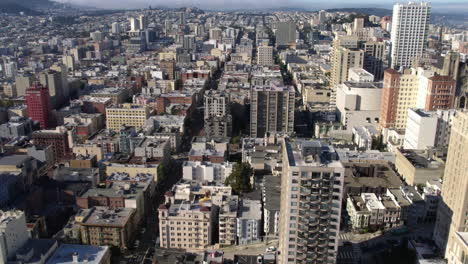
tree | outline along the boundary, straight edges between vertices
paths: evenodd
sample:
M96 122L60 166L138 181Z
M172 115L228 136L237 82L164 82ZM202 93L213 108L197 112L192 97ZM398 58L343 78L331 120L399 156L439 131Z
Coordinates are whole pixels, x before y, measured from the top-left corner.
M182 90L183 86L183 83L181 79L177 79L175 82L175 90Z
M243 193L251 191L252 187L250 182L250 178L253 173L253 170L249 163L243 163L238 162L234 166L232 173L226 178L225 184L231 186L233 190L237 193Z
M157 176L158 182L161 182L166 180L167 178L167 169L164 164L162 164L162 163L158 165L157 172Z

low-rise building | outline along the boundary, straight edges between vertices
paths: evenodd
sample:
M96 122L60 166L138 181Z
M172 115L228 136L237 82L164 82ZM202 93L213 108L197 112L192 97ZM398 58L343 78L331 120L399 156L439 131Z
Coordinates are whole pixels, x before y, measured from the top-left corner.
M263 231L266 236L277 237L279 233L280 206L281 188L281 177L277 176L265 176L263 182L262 190L263 212L264 219L263 224Z
M231 196L224 196L222 205L220 206L219 217L219 243L221 247L236 245L237 241L237 216L239 208L239 201L238 196L233 195Z
M106 207L94 207L90 209L86 209L84 217L79 223L81 232L81 243L88 245L100 246L109 245L118 247L122 249L128 249L135 236L136 225L134 221L135 209L131 208L117 208L113 209Z
M52 257L48 260L46 264L72 264L77 263L100 264L111 264L111 254L110 250L108 246L91 246L87 245L65 244L61 244L54 253Z
M146 106L142 105L128 104L123 104L121 105L117 105L106 108L106 119L107 129L118 131L122 126L129 126L137 128L141 128L143 126L150 115L150 109Z
M24 212L14 210L16 211L0 211L0 263L7 263L9 259L13 258L18 250L27 242L30 237L27 228L26 224L26 220Z
M263 228L261 224L262 216L262 206L260 200L253 200L243 199L240 203L239 207L239 211L237 219L237 237L239 245L244 245L259 241L261 240L261 233Z
M164 161L170 158L171 148L170 140L150 137L146 137L134 150L134 155L137 157L142 157L153 160Z
M395 151L396 157L395 166L397 171L403 178L407 184L414 186L427 183L427 181L438 180L442 178L444 173L445 165L443 161L435 156L433 151L429 150L420 150L404 149L400 148Z
M218 182L224 182L227 177L232 173L233 164L229 162L218 163L214 163L206 161L185 161L183 164L183 178L186 180L190 180L204 182L206 181L211 182L215 181Z

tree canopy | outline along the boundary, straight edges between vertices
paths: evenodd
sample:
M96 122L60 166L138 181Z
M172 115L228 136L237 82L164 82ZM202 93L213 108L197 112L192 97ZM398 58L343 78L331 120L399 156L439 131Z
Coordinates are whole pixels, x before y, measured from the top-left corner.
M251 191L252 187L250 182L250 178L253 173L253 170L249 163L243 163L238 162L234 166L232 173L226 179L225 184L231 186L233 190L237 193L242 193Z

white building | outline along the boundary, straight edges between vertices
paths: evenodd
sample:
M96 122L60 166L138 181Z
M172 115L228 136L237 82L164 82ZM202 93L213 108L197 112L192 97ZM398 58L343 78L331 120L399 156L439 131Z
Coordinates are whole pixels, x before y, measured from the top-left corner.
M393 8L391 40L392 44L391 55L391 67L394 68L398 66L401 67L409 67L414 59L416 59L422 55L426 47L426 42L428 34L428 30L430 19L430 4L427 2L410 2L405 4L401 3L395 4Z
M349 130L357 126L368 126L370 125L375 126L379 123L382 88L382 84L374 82L345 82L337 86L336 98L337 115L342 124Z
M437 110L438 122L437 132L436 139L436 148L441 149L448 149L449 142L451 133L451 130L454 118L458 112L454 109L450 109L448 110Z
M21 248L28 240L30 238L29 235L26 224L26 220L24 212L20 211L0 211L0 263L7 263L7 260L15 255L17 250Z
M350 68L348 74L348 81L351 82L373 82L374 80L374 75L365 70L361 68Z
M239 209L239 214L237 220L237 236L239 245L245 245L254 242L258 241L261 239L260 235L263 228L261 224L262 214L262 210L261 201L257 200L248 200L246 199L241 202Z
M190 180L214 182L212 181L224 182L227 177L232 173L233 164L228 162L218 163L205 162L195 161L185 161L183 165L183 179Z
M434 147L436 138L438 120L437 116L435 112L430 112L419 109L408 109L408 114L405 137L403 145L405 149L423 149L430 148Z
M116 34L118 34L122 33L122 27L120 23L116 22L112 23L112 26L111 33Z

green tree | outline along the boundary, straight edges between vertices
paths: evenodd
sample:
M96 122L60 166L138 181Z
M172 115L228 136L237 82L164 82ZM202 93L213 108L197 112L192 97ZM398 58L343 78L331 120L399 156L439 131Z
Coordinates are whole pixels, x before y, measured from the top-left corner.
M158 165L157 172L157 176L158 182L161 182L167 179L167 169L164 164L163 165L162 163Z
M179 79L175 81L175 90L181 90L183 87L183 83L181 79Z
M252 187L250 182L250 178L253 173L253 170L249 163L243 163L237 162L234 166L232 173L227 178L225 182L225 184L231 186L233 190L237 193L243 193L251 191Z

